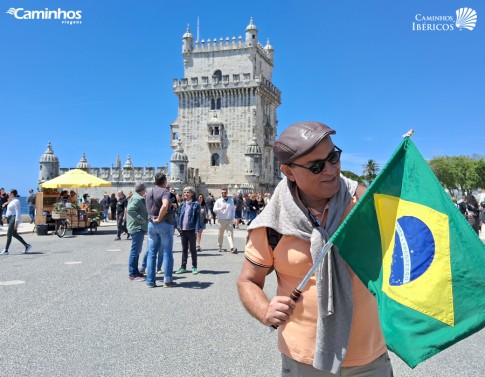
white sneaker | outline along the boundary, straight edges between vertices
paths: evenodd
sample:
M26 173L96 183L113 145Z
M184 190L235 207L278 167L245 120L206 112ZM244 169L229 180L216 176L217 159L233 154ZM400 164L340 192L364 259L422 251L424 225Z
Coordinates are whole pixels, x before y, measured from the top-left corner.
M9 255L9 254L8 250L4 249L4 250L1 251L3 252L0 252L0 255Z
M25 254L30 253L28 252L30 251L32 247L29 243L25 248L24 252L23 253Z

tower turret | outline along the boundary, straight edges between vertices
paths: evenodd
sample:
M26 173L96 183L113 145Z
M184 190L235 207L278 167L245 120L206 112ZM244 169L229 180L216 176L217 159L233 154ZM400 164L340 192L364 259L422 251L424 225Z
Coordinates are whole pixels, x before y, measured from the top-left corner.
M183 149L182 146L181 140L179 140L178 145L176 149L172 155L170 161L170 182L174 182L178 181L183 182L187 182L187 176L188 158Z
M39 163L40 163L39 184L59 176L59 161L52 148L51 142L49 140L46 151L44 153L41 157Z
M187 25L187 29L185 34L183 35L182 40L182 53L184 60L184 65L186 66L190 58L190 56L193 50L193 37L190 31L190 29L189 25Z
M261 164L262 154L261 149L258 144L256 137L253 137L252 141L248 144L246 150L245 154L246 164L245 175L250 183L256 187L257 181L261 173Z
M267 42L265 46L264 45L264 49L269 59L270 59L271 63L273 63L274 57L274 50L272 46L271 47L269 38L267 38Z
M257 44L257 38L258 30L256 26L253 22L253 18L251 17L249 25L246 27L245 38L245 42L247 46L256 46Z
M83 152L81 159L77 164L75 168L87 171L90 169L90 165L87 161L86 159L85 152Z

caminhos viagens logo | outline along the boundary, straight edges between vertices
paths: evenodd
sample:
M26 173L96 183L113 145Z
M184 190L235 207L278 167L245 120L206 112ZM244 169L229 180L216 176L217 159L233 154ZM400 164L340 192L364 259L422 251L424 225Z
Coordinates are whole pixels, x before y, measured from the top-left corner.
M10 7L6 13L11 15L15 18L19 20L54 20L61 21L62 24L67 24L71 25L78 24L82 24L82 10L64 10L60 8L56 9L52 9L46 8L42 10L30 10L23 8L16 8Z

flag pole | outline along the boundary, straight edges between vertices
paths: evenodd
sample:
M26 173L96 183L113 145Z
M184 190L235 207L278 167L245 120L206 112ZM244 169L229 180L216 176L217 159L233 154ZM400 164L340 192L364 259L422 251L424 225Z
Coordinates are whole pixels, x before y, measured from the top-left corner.
M297 302L301 295L302 291L318 266L323 260L330 249L334 244L328 241L324 246L321 253L317 258L312 266L299 284L292 292L289 297L293 302ZM273 331L279 327L273 324L268 330Z

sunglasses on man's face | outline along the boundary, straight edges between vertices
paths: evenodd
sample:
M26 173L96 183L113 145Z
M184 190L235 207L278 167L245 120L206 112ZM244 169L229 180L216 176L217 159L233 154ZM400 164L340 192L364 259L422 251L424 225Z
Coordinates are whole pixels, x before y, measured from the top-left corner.
M314 174L318 174L322 172L324 170L326 162L328 162L333 165L337 164L340 160L340 155L341 157L342 150L336 146L333 147L335 147L334 151L330 153L328 157L325 159L316 161L310 166L309 167L301 165L294 163L290 163L289 166L295 166L310 170L310 172Z

